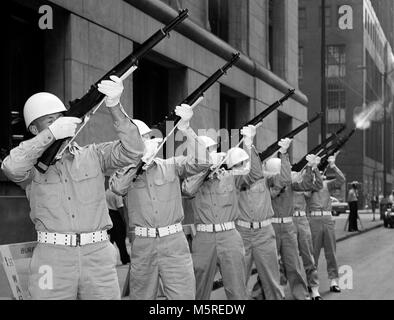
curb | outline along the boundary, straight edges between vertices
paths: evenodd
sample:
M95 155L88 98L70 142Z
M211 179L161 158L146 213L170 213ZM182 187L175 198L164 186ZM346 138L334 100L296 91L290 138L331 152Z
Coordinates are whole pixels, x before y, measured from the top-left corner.
M375 225L375 226L364 229L361 231L348 234L337 239L336 242L340 242L347 239L364 233L378 228L383 227L383 223Z

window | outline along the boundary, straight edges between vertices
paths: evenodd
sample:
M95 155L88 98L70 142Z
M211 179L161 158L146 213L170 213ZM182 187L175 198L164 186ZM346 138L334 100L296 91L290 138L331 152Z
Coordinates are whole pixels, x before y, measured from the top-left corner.
M0 109L0 125L2 129L2 133L0 136L0 159L4 158L12 148L16 147L19 143L28 138L33 138L26 130L23 115L23 109L25 101L33 94L44 90L45 50L45 32L38 28L36 17L36 11L13 2L9 2L9 8L3 11L2 21L7 27L9 31L9 36L5 38L5 46L8 58L1 61L3 74L4 72L7 85L2 96L3 103ZM5 180L1 173L0 180Z
M307 27L307 13L306 8L302 7L303 8L299 8L298 13L299 25L299 29L306 29Z
M338 80L334 79L330 79L328 83L327 94L327 123L332 124L345 123L346 96L344 87Z
M278 140L282 138L292 130L292 117L280 111L278 111L277 126L278 124L278 137L277 135ZM292 148L290 147L288 151L288 152L290 159L291 164L292 162Z
M303 75L304 61L304 49L303 47L299 47L298 62L298 79L301 80L303 79Z
M229 13L228 0L209 0L208 12L208 16L209 22L211 28L211 32L223 40L227 42L229 41Z
M227 151L231 147L235 146L240 140L239 129L253 117L250 111L250 98L223 85L220 85L220 128L226 130L229 134L224 134L221 129L221 151Z
M344 45L332 45L326 47L326 78L344 78L346 75L346 54Z
M325 9L325 26L327 27L331 27L332 16L331 13L331 8L330 6L326 6ZM321 15L322 7L319 7L319 13L318 11L319 21L319 27L321 27Z

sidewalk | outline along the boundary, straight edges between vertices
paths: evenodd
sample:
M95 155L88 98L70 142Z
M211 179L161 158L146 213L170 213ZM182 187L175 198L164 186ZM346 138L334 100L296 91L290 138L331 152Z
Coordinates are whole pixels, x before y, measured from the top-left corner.
M380 218L380 214L377 212L375 212L375 219L373 222L373 215L371 211L367 210L359 210L359 216L361 221L362 222L358 221L359 232L347 232L348 228L344 229L346 223L348 218L348 213L335 217L333 217L336 223L336 238L337 242L339 242L354 236L356 236L361 233L369 231L383 226L383 222Z

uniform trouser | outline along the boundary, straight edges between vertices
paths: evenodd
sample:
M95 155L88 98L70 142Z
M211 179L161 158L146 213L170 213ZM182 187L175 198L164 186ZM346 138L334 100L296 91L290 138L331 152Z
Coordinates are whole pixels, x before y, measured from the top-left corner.
M279 282L280 277L277 250L276 245L275 232L271 224L260 229L249 229L237 226L237 228L241 235L244 243L246 264L246 283L248 282L251 272L253 262L255 263L265 296L266 300L280 300L284 299L284 294Z
M349 217L348 231L358 231L358 202L356 201L350 201L352 202L348 202L349 208L350 210Z
M108 241L104 241L97 243L75 247L38 243L34 251L30 264L30 270L28 290L32 298L41 300L45 299L62 300L82 299L87 300L120 299L120 290L116 268L117 252L116 248Z
M327 263L327 270L329 279L335 279L339 277L338 273L338 269L336 257L336 249L335 226L335 222L332 218L332 216L325 216L321 217L317 216L318 217L310 217L310 226L312 235L312 239L314 251L314 256L316 267L318 267L318 262L322 246L324 247L324 251Z
M282 261L285 275L288 280L293 297L298 300L304 300L308 298L307 286L303 278L302 274L297 241L297 237L295 231L294 223L273 223L274 231L275 229L277 247L278 253Z
M130 257L127 251L126 244L126 225L119 212L113 210L109 210L109 214L111 218L113 225L113 226L108 232L109 236L110 234L110 239L111 243L115 242L119 250L120 254L120 258L122 263L125 264L130 262Z
M246 286L246 275L245 252L242 239L237 229L220 232L197 232L192 244L192 253L196 283L196 300L209 300L211 293L217 266L218 266L222 276L224 289L228 300L245 300L248 298Z
M307 278L307 282L310 287L319 287L318 273L314 258L313 251L312 237L309 222L306 216L302 217L293 217L293 221L295 228L297 236L299 253L300 253Z
M168 300L195 300L195 279L193 271L193 264L188 244L184 232L179 232L174 234L159 238L149 238L136 236L132 244L130 270L130 299L135 300L153 300L157 298L159 279L161 279L164 293Z

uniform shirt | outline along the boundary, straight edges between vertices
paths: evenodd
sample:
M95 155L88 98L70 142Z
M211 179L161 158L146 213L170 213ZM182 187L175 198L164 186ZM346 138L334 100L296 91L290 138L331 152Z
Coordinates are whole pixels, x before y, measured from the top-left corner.
M109 189L107 189L106 192L106 202L109 210L116 210L116 211L124 206L123 203L123 198L120 196L116 194Z
M183 190L185 194L196 196L191 200L194 216L194 222L197 224L217 224L226 222L235 221L239 216L237 189L243 188L253 183L262 177L262 166L257 152L253 146L250 153L251 159L250 163L251 167L249 173L242 176L235 176L229 173L225 174L220 180L216 177L212 179L204 180L206 173L186 180L183 184ZM195 194L188 190L197 190Z
M22 143L11 151L9 156L3 161L2 168L7 176L13 181L25 188L31 209L30 216L38 231L65 233L79 233L90 232L112 228L112 223L109 216L105 198L104 175L121 167L137 162L142 157L144 146L136 126L126 118L114 122L115 129L121 141L93 144L82 148L75 144L69 147L60 160L51 165L45 173L41 173L33 166L47 147L52 135L48 129L44 130L34 138Z
M302 211L306 212L306 206L305 193L301 191L294 191L293 196L293 198L294 212L298 211ZM312 186L310 190L311 191L316 191L320 190L323 186L323 182L321 178L321 175L314 174ZM318 172L318 169L311 170L313 174L313 171L316 173ZM307 169L308 171L308 166Z
M345 184L345 178L342 172L335 166L333 168L335 175L335 179L326 181L328 180L323 181L323 187L319 191L315 191L311 192L311 195L306 197L307 207L307 212L316 211L331 211L332 208L330 195L333 190L341 187L344 182ZM316 171L316 175L320 175L320 173Z
M239 219L244 221L251 222L260 222L272 217L274 213L273 212L270 193L267 179L263 177L263 178L251 185L242 187L239 192L239 208L240 210Z
M200 163L192 158L188 158L183 156L179 156L164 160L159 158L154 159L152 165L138 177L136 181L132 182L135 172L129 168L125 168L116 172L116 175L110 180L110 188L118 194L122 195L127 194L127 204L129 215L130 226L133 227L137 226L154 228L163 227L182 222L184 215L182 204L180 185L180 180L208 169L210 165L207 163Z
M348 197L347 201L349 202L353 202L358 201L357 195L357 191L352 188L351 188L348 193Z
M291 182L291 167L288 155L287 153L281 156L282 161L281 164L281 173L283 181L285 181L285 185L280 189L276 186L272 178L270 179L269 184L271 191L272 201L272 205L274 213L274 217L293 217L294 207L293 203L294 199L294 191L307 191L311 189L313 185L313 180L312 171L310 166L308 166L304 175L301 182Z

